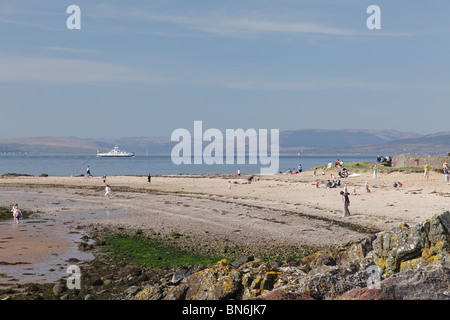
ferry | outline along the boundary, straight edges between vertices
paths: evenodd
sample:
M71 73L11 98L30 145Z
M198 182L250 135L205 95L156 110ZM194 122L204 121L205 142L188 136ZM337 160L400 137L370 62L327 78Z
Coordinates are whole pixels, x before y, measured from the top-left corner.
M133 152L128 152L121 150L120 150L118 146L115 146L111 151L103 153L97 151L97 157L132 157L136 154Z

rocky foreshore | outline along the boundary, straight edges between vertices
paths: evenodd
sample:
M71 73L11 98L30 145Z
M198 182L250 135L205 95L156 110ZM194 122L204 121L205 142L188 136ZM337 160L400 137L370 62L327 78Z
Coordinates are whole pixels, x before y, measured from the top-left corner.
M377 300L408 300L421 299L450 300L450 212L445 212L418 224L410 226L405 223L391 229L366 238L331 247L298 260L282 261L264 261L251 255L241 257L232 261L224 259L210 267L186 266L174 268L161 268L141 266L99 258L83 264L82 289L68 289L64 278L56 284L27 284L0 291L0 298L6 299L93 300L243 300L249 299L278 300L313 300L336 299ZM83 250L88 250L103 246L103 242L99 241L87 246L79 246Z
M298 261L279 265L262 261L251 257L244 257L231 263L225 260L220 261L214 266L185 277L176 285L146 286L135 295L133 299L165 299L169 300L180 299L218 300L223 299L264 299L273 300L288 299L311 300L335 299L400 300L421 299L450 300L450 212L444 212L424 222L411 226L404 223L390 230L378 233L372 237L350 242L346 244L315 253Z

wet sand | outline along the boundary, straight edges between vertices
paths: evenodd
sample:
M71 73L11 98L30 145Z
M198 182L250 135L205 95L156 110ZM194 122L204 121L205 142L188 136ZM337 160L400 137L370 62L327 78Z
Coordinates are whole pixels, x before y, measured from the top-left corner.
M67 267L79 260L84 261L92 259L92 255L78 250L77 242L82 242L81 238L83 232L72 230L61 221L47 218L37 218L23 221L20 225L15 224L11 221L4 221L0 223L0 282L2 289L11 284L36 283L51 283L67 275Z

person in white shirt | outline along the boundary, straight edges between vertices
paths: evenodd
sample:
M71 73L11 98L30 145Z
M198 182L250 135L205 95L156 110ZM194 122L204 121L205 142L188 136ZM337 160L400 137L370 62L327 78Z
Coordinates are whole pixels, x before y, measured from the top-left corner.
M20 223L21 213L21 212L18 207L18 204L15 204L12 209L14 221L15 225L16 223L18 224Z
M106 185L105 192L106 190L105 195L106 196L109 198L110 198L111 191L111 187L110 189L109 185Z

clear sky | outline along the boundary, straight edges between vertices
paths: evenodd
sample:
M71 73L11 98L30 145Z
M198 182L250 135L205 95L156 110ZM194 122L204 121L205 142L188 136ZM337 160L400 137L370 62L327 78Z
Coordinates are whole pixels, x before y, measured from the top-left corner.
M325 129L361 128L412 131L424 134L449 130L450 84L450 1L440 0L417 1L357 0L217 0L101 1L60 0L46 1L0 0L0 96L1 114L0 137L69 136L101 138L170 136L177 127L192 130L194 120L202 120L204 128L233 129L242 128L291 130L316 128ZM365 24L370 15L365 11L373 3L381 8L381 30L369 30ZM81 29L69 30L65 24L71 14L65 12L70 5L78 5L81 10Z

